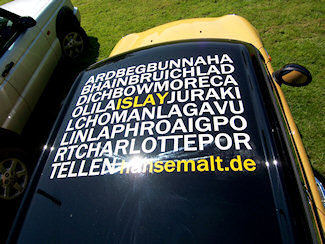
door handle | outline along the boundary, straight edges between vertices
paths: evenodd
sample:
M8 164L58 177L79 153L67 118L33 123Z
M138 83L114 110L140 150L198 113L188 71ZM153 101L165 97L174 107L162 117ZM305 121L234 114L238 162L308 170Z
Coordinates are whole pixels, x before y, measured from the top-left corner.
M2 73L2 77L6 77L7 76L14 65L14 62L9 62L11 63L8 63L5 67L4 71Z

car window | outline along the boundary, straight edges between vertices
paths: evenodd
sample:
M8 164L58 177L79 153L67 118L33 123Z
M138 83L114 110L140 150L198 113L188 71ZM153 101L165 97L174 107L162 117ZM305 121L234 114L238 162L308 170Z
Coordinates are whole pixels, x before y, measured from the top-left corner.
M3 48L3 47L8 40L12 37L14 32L13 29L12 24L13 26L13 22L4 17L0 17L0 34L1 48Z
M282 140L274 135L274 120L268 110L274 108L269 103L267 79L260 74L262 68L255 63L259 54L253 47L239 43L200 41L169 44L129 53L98 64L85 72L78 78L61 115L58 125L54 130L47 150L40 161L42 168L23 222L18 241L44 243L50 240L56 243L79 243L214 243L218 240L223 243L303 243L310 241L301 196L294 190L290 192L290 183L284 171L291 168L285 148L278 148ZM292 209L293 202L297 207Z
M18 35L18 31L15 25L15 20L11 19L4 15L2 14L7 12L1 9L0 14L0 56L9 48Z

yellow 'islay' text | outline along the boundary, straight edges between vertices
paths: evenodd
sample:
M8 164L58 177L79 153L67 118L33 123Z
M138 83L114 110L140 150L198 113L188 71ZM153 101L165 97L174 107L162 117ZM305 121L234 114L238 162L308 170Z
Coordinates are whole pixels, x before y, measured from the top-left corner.
M116 110L123 109L127 109L132 107L136 108L140 107L144 107L148 105L152 105L152 106L165 104L164 103L164 100L168 94L168 92L167 92L163 94L163 95L159 93L149 94L146 96L143 102L139 101L139 96L129 97L122 98L118 99L117 103Z

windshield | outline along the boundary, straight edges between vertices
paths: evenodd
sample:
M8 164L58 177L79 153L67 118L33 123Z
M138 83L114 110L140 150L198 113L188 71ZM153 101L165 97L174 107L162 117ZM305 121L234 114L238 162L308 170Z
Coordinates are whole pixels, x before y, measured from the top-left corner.
M298 241L293 213L289 209L281 179L285 161L279 155L266 108L260 83L266 83L257 78L252 59L258 52L244 44L207 41L199 41L164 45L134 52L100 63L80 76L66 105L57 129L53 131L54 140L50 150L40 161L44 165L19 235L19 241L34 243L87 243L215 243L217 239L222 243L277 243ZM301 198L295 204L300 207Z

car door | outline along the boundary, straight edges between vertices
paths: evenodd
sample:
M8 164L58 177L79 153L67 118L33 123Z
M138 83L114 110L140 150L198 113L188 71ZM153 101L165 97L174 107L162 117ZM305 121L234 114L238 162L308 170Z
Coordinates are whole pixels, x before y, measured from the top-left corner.
M37 87L33 87L30 81L41 78L35 72L46 53L49 48L49 44L44 36L38 27L22 23L22 19L18 16L2 9L0 12L0 42L1 49L0 66L1 102L5 103L4 108L1 108L1 120L5 128L20 133L29 116L30 113L35 104L37 99L33 99L39 97L41 90ZM27 98L31 98L29 102ZM8 115L10 118L8 121Z

